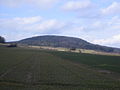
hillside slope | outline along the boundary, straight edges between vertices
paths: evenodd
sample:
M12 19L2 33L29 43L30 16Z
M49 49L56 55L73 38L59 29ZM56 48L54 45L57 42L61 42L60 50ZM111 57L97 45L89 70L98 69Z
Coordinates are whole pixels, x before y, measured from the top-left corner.
M109 47L97 45L93 44L79 38L70 37L60 36L52 36L46 35L48 36L41 36L33 37L21 40L16 43L30 45L40 46L44 46L57 47L72 48L76 48L87 49L106 52L120 53L120 49L116 48Z

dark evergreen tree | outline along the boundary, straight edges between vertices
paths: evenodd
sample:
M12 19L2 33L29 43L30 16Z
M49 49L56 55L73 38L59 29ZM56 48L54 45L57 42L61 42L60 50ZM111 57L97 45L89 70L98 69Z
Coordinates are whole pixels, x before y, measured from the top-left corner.
M4 37L0 36L0 43L5 43L5 41Z

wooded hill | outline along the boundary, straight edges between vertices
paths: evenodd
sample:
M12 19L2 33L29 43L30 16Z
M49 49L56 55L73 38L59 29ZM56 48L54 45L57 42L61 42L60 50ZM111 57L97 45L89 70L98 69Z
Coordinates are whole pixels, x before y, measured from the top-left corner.
M16 43L21 44L29 45L40 46L45 46L56 47L71 48L75 48L86 49L100 51L105 52L116 53L120 53L120 49L119 48L115 48L104 46L102 46L90 43L82 39L78 38L71 37L61 36L53 36L48 35L44 36L41 36L33 37L21 40Z

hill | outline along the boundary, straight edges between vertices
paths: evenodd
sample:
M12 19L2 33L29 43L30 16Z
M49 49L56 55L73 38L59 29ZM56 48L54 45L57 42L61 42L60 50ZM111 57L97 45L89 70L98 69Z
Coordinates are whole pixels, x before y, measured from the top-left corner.
M47 35L45 36L41 36L33 37L21 40L16 43L21 44L29 45L40 46L44 46L57 47L72 48L77 48L86 49L100 51L105 52L116 53L120 53L120 49L119 48L115 48L104 46L102 46L90 43L82 39L78 38L71 37L61 36L51 36Z

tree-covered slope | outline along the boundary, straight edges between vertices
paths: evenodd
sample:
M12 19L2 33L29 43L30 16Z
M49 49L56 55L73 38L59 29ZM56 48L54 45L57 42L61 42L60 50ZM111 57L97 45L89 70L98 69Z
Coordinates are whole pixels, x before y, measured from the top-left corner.
M103 46L93 44L79 38L70 37L60 36L52 36L46 35L48 36L41 36L33 37L25 39L18 41L19 44L33 45L38 46L44 46L57 47L72 48L76 48L87 49L94 50L98 51L111 52L119 53L120 51L120 49L116 48L114 48Z

